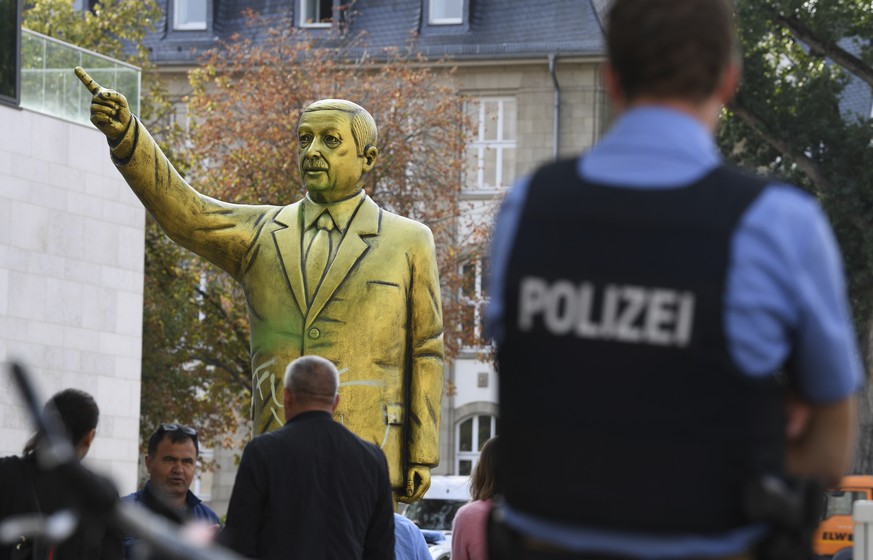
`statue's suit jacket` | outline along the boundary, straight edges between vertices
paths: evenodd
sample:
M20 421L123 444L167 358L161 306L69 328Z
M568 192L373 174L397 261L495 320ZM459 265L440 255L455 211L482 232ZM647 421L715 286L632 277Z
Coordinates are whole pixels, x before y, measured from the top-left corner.
M283 426L282 395L284 369L291 360L303 355L318 354L334 362L340 372L340 401L335 418L363 439L381 447L388 458L392 487L403 488L409 464L436 466L439 460L439 426L444 360L440 291L432 234L425 225L381 210L369 197L363 195L311 305L307 305L302 264L302 203L280 206L228 204L200 194L184 182L136 118L120 141L110 145L114 162L134 191L171 239L229 272L242 286L246 296L251 332L253 411L256 434Z

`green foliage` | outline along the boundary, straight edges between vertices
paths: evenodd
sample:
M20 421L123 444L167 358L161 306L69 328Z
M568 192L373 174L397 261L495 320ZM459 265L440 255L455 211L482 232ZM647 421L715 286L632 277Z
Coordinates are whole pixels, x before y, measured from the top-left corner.
M817 195L829 217L844 256L848 293L863 354L870 363L871 326L873 322L873 121L869 115L845 111L847 103L862 89L869 96L873 87L873 6L868 0L737 0L744 68L742 85L734 102L729 106L718 138L723 151L737 163L786 178ZM856 456L856 473L873 471L873 415L869 399L862 399L860 447Z
M737 6L744 57L743 82L735 100L730 106L718 139L725 153L738 163L781 176L802 186L819 197L832 222L844 255L853 312L861 341L867 341L873 302L873 169L873 124L868 115L859 116L841 110L850 78L866 81L868 90L873 86L873 47L868 40L873 34L873 8L869 2L858 0L823 1L773 0L738 0ZM861 62L860 67L853 66L853 61Z
M143 43L145 36L154 26L161 13L156 0L100 0L94 7L93 11L81 11L74 9L72 0L24 0L23 27L108 56L142 66L148 62L148 52Z

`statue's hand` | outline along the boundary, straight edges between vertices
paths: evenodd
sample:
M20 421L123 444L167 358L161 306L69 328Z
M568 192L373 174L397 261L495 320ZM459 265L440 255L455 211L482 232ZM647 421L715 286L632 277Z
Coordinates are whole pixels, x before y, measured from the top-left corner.
M402 496L398 496L398 500L405 503L413 503L421 499L429 488L431 480L430 467L421 465L411 465L408 470L407 477L407 482L406 493Z
M99 130L105 134L110 141L118 141L127 129L132 119L128 103L124 95L101 86L81 67L75 67L75 74L89 90L93 96L90 107L91 121Z

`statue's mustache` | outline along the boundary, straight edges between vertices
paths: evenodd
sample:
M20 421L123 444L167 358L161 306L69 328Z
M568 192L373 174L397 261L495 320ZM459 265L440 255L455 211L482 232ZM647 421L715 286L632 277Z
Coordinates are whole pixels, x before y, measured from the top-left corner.
M328 165L326 161L320 160L309 160L304 163L304 170L328 170Z

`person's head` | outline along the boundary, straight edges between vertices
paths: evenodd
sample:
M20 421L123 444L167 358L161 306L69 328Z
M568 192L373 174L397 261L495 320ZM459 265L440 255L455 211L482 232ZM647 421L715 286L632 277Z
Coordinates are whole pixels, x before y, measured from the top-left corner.
M339 396L337 392L339 381L338 371L333 363L319 356L310 355L297 358L287 366L284 381L284 405L286 421L299 414L311 410L318 410L333 413L339 401Z
M93 397L84 391L70 388L57 393L48 400L44 407L44 413L49 414L57 413L65 427L79 459L84 458L88 452L95 436L99 417L99 409ZM24 454L31 454L36 450L39 440L37 434L28 441L24 450Z
M605 76L610 98L620 109L641 102L676 102L699 106L714 97L720 99L720 104L728 101L735 90L739 75L739 46L730 0L614 0L609 12L606 35L608 60Z
M492 498L501 492L495 474L498 436L494 436L485 442L481 450L479 460L475 468L471 478L471 495L474 500L484 500Z
M305 109L298 124L298 163L303 183L313 200L323 203L335 202L348 198L362 189L362 176L373 168L378 152L376 147L377 137L376 123L370 113L358 105L346 100L328 99L315 102Z
M160 425L150 437L145 462L146 467L152 487L163 495L172 499L184 500L194 477L199 448L196 430L188 426L172 423L166 423Z

